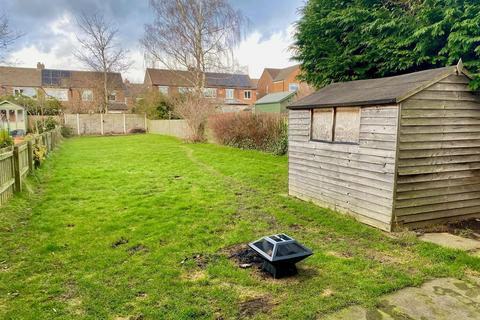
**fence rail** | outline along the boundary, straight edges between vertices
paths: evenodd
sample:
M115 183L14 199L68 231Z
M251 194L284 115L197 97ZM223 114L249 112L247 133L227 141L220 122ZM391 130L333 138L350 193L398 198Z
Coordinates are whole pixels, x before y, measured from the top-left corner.
M33 172L35 168L34 159L34 149L37 147L45 146L47 154L55 149L61 141L61 136L60 127L51 131L45 132L39 135L35 135L32 139L8 148L0 149L0 206L4 204L13 196L14 192L22 192L23 183L29 173Z

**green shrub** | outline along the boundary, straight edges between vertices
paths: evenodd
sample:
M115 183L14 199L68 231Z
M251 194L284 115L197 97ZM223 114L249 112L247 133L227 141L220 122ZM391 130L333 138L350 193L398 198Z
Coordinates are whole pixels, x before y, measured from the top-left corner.
M68 138L73 136L73 132L72 128L63 126L61 128L61 134L64 138Z
M7 129L0 129L0 148L3 148L11 146L14 144L14 140L13 139L10 135Z
M33 157L35 168L36 168L40 167L41 163L45 160L47 151L47 147L43 145L40 145L36 144L33 149Z
M256 114L243 112L241 113L234 113L220 114L215 116L210 119L209 124L216 142L221 144L244 149L254 149L280 155L286 154L288 146L288 125L284 115L260 113Z
M41 133L55 129L59 124L57 120L51 116L50 116L45 119L40 119L35 121L34 129L35 127L38 131L38 133Z

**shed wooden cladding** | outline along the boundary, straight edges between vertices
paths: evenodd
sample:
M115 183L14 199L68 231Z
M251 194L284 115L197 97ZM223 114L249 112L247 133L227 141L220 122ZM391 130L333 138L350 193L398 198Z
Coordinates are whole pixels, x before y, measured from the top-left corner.
M408 227L414 227L480 216L480 97L472 93L468 86L469 78L467 72L459 66L431 70L428 82L424 71L419 80L417 73L401 76L408 85L407 92L395 90L389 97L384 88L380 97L384 103L355 100L355 95L350 95L351 103L344 97L340 97L342 108L361 107L358 144L313 141L311 137L312 130L320 130L312 127L312 113L319 108L333 108L335 99L331 88L327 89L329 102L323 105L321 90L316 93L317 101L310 96L290 106L289 117L289 194L356 216L358 220L388 231ZM368 90L376 90L379 78L374 86L364 80L360 85L365 87L362 91L368 96ZM402 83L393 78L386 78L386 83L396 83L401 87ZM411 86L416 80L418 85ZM350 85L355 86L356 80Z

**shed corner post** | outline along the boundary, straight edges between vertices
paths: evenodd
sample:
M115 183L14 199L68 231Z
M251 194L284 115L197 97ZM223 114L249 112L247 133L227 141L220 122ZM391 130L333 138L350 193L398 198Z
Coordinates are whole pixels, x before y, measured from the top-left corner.
M16 192L21 192L22 190L22 185L20 169L19 149L17 145L15 145L13 151L14 169L15 189Z
M397 103L397 121L396 136L395 155L393 183L392 194L392 204L391 213L390 228L390 232L394 231L398 231L399 226L402 223L398 221L395 210L396 208L397 185L398 173L398 167L400 148L399 149L400 143L401 126L402 108L402 103Z

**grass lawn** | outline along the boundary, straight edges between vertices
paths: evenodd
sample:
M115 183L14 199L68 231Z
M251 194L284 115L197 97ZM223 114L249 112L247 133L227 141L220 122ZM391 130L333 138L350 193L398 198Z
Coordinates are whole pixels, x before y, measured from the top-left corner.
M480 273L480 260L463 253L420 242L411 237L392 237L339 214L287 196L287 158L207 144L185 144L173 138L151 135L78 138L66 140L37 173L29 179L27 191L17 196L0 209L0 319L235 319L246 316L258 319L312 319L353 304L374 305L380 296L406 286L417 285L432 277L452 276L460 278ZM229 247L277 232L285 232L313 249L315 254L299 264L299 276L272 281L254 269L242 269L226 255Z

